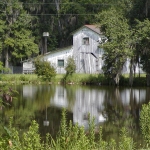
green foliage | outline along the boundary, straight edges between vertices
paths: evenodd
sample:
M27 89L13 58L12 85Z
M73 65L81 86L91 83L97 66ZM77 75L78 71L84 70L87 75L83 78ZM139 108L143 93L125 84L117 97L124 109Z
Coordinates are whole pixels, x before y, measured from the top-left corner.
M142 109L140 115L140 122L142 133L144 137L148 147L149 145L150 147L150 103L146 104L145 103L142 107Z
M126 62L127 58L129 58L133 55L131 49L130 50L130 45L131 41L130 40L132 33L129 26L128 21L123 15L124 14L120 13L118 14L117 10L113 9L110 9L106 11L102 11L97 17L100 22L101 27L105 35L108 39L108 41L100 46L104 48L104 53L103 57L104 61L103 72L104 70L105 75L115 80L115 81L117 85L119 81L116 81L116 78L120 76L123 68L124 63Z
M10 119L10 122L8 127L4 127L5 134L0 139L0 146L2 150L8 149L23 150L77 150L109 150L132 150L136 149L132 138L129 137L128 134L127 130L124 128L121 129L121 133L119 137L120 138L119 143L113 139L107 142L103 139L102 128L100 125L99 132L99 139L100 140L96 141L95 136L95 131L94 120L89 121L89 129L85 131L84 127L78 126L78 124L73 125L71 121L70 121L68 125L67 119L66 112L65 108L62 112L62 118L60 128L60 130L56 139L53 139L50 134L46 134L46 141L44 142L41 141L40 135L38 131L39 127L37 123L33 120L28 130L21 135L20 135L18 130L17 129L13 127L13 118ZM147 143L147 150L149 149L149 137L150 139L149 132L149 114L150 104L147 105L145 104L142 109L141 114L140 121L142 121L141 124L143 134L146 139Z
M94 125L95 120L93 117L91 120L90 115L89 113L89 121L90 119L89 126L89 136L88 134L89 139L90 149L92 149L96 148L96 146L95 143L96 145L95 140L95 123Z
M34 62L36 70L35 68L35 74L39 75L37 76L40 77L45 81L52 81L50 80L56 76L56 72L54 67L50 64L50 62L42 60L39 58L37 58Z
M36 150L34 149L39 150L43 149L43 144L41 144L41 141L40 136L38 132L39 126L38 128L38 124L34 121L32 121L32 123L30 127L28 132L23 134L23 145L24 149L28 149L33 150L31 149Z
M2 50L4 55L5 56L1 57L7 61L5 65L8 63L13 62L20 62L21 57L22 58L24 59L32 56L38 53L39 49L37 44L35 44L35 39L32 34L32 31L30 30L32 17L28 14L27 13L22 6L22 3L19 2L19 0L10 0L5 3L1 3L0 6L1 10L1 14L0 19L2 19L4 22L5 26L4 31L1 29L3 32L2 41L1 39ZM13 59L10 57L11 56L13 57ZM9 58L9 62L8 60Z
M15 94L18 94L18 92L12 89L10 86L2 84L1 86L0 84L0 106L10 105L13 99L16 99Z
M100 125L99 132L99 137L98 146L100 150L106 150L107 149L107 145L108 143L107 142L103 140L102 127Z
M131 138L127 136L127 132L125 128L122 128L121 133L121 139L119 143L119 150L123 150L121 149L128 150L134 150L135 149L135 145L132 138Z
M136 30L135 34L135 38L137 43L137 48L139 49L137 49L140 56L140 64L142 64L141 66L144 71L149 74L150 74L150 66L149 68L150 60L150 50L149 46L150 42L150 29L149 31L150 25L150 20L148 19L143 20L145 21L140 21L136 20L136 24L137 22L135 29Z
M23 75L19 77L19 80L24 81L28 81L28 80L27 76Z
M73 75L71 74L75 73L76 69L76 65L74 60L73 57L69 57L67 60L67 63L65 68L67 76L68 75Z

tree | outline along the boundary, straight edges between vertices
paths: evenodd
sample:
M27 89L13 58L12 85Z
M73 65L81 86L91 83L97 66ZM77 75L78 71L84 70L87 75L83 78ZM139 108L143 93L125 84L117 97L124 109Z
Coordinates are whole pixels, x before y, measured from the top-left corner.
M51 81L52 78L56 76L56 72L54 67L50 64L50 62L42 60L42 59L38 57L34 62L36 70L35 68L35 72L38 76L39 77L46 81L47 79L47 81Z
M2 45L3 45L2 49L4 54L5 66L6 67L8 68L11 62L12 63L20 62L21 57L23 59L30 57L39 52L37 44L34 43L35 38L32 35L32 33L30 29L30 25L32 18L31 16L27 14L25 10L23 9L22 4L17 0L5 0L4 2L0 4L0 7L2 11L2 13L0 17L0 19L4 21L5 26L5 30L4 35L2 41ZM15 62L12 61L16 60L15 61Z
M57 19L55 13L56 15L55 3L48 0L21 0L23 3L24 8L27 12L28 13L32 15L31 26L32 32L33 30L33 34L35 37L35 41L38 45L41 52L41 54L44 49L44 39L42 36L43 32L49 32L50 38L47 39L48 51L54 51L58 45L58 38L56 37L59 37L58 32L57 23Z
M0 54L2 51L2 42L4 34L5 24L5 22L4 21L0 19Z
M150 20L146 19L143 21L139 21L137 20L136 28L135 29L136 31L135 36L137 44L138 52L139 50L140 60L140 64L142 65L142 69L146 72L147 76L147 84L149 87L150 83L150 47L149 49L150 41Z
M65 68L66 72L66 75L73 75L71 74L75 73L76 69L76 65L74 60L73 57L68 57L67 64Z
M130 30L130 26L128 25L128 21L123 15L121 12L119 13L114 9L113 8L106 11L102 11L98 16L97 14L98 19L100 22L100 27L108 39L108 41L102 45L99 45L103 47L105 52L103 57L104 61L103 72L104 70L105 75L114 80L116 85L119 85L120 75L122 74L122 70L124 65L127 60L127 58L131 58L133 54L131 50L130 43L131 43L130 38L131 40L132 31Z

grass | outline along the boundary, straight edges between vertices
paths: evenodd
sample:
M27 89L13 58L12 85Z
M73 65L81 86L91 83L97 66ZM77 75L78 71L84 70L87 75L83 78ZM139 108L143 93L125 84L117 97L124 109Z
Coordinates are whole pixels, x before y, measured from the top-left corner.
M108 142L107 142L103 140L102 127L99 128L98 138L96 140L95 132L94 119L90 118L89 126L88 135L83 126L73 125L73 124L71 120L68 124L66 117L67 117L66 112L64 109L62 112L62 117L60 127L60 129L57 135L56 139L53 139L50 134L46 134L46 141L41 141L41 139L38 129L39 131L39 125L33 120L28 130L21 135L20 135L18 130L11 125L13 121L11 117L10 122L8 127L4 127L5 132L5 136L1 135L0 140L0 144L1 150L9 149L16 150L20 150L20 148L23 150L53 150L102 150L106 150L106 149L110 150L114 149L115 150L117 149L117 145L116 143L113 139ZM127 132L124 128L121 130L121 134L119 144L119 149L117 150L122 150L123 147L124 149L125 150L133 150L134 146L134 144L132 138L128 137Z
M108 79L102 74L74 74L66 76L65 74L58 74L50 81L52 82L46 81L44 81L35 74L1 74L0 77L0 81L3 83L19 83L17 84L24 83L34 83L32 84L46 83L61 84L59 83L68 84L86 84L103 85L110 85L112 82L112 80ZM133 86L146 86L146 75L141 73L139 78L139 74L136 74L133 81ZM123 86L128 86L129 84L129 75L127 74L123 74L120 78L120 85Z
M103 128L100 126L95 130L94 118L90 118L90 114L88 118L89 122L89 124L88 129L85 130L83 126L80 126L77 124L74 125L72 121L68 122L67 121L67 114L65 108L62 112L62 119L61 119L59 131L55 139L54 140L48 132L45 138L47 140L42 140L39 133L39 125L35 122L37 121L33 120L28 130L20 134L21 129L16 129L13 125L13 118L10 118L10 121L8 127L4 126L3 130L6 132L3 134L0 133L0 146L1 150L56 150L109 150L136 150L134 149L143 150L149 150L150 146L150 114L149 116L150 108L150 103L148 104L144 104L142 107L140 114L140 125L142 134L145 140L145 143L139 147L128 134L128 130L124 127L121 128L120 133L116 141L113 139L108 140L110 141L105 141L103 137Z
M19 149L26 150L60 150L113 150L133 150L137 149L141 150L143 149L148 150L150 146L149 141L150 141L150 137L149 132L147 132L150 127L149 121L150 121L149 111L150 109L150 102L148 105L144 104L141 110L141 114L140 119L141 123L141 131L145 139L146 144L140 147L136 147L136 145L132 138L128 135L128 130L124 127L122 127L120 131L120 135L118 135L118 140L110 139L107 143L103 138L103 130L101 126L99 126L99 129L95 131L94 118L89 117L89 124L88 133L82 126L78 126L78 124L73 125L72 121L68 122L67 121L67 114L65 108L62 112L62 117L59 131L56 137L56 139L53 139L49 132L46 136L46 140L41 142L41 138L39 132L39 125L33 120L28 130L20 135L18 130L14 127L13 126L13 118L10 118L10 122L8 127L4 127L5 133L5 134L0 136L0 144L1 150L11 149L14 150L21 150Z

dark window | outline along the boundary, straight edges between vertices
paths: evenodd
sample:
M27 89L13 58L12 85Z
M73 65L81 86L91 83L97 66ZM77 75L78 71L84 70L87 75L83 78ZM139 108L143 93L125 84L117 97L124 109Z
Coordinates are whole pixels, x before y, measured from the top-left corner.
M89 45L89 37L85 37L84 39L83 37L83 45Z
M58 67L64 67L64 60L58 60Z

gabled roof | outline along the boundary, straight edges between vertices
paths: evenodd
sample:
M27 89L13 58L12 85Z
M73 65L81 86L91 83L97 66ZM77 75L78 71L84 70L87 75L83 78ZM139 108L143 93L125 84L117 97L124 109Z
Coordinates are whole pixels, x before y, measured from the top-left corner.
M70 49L74 46L71 45L70 46L57 49L56 50L45 53L44 56L51 54L52 54L63 51Z
M102 34L102 32L101 32L99 27L96 25L86 25L82 26L82 27L78 29L71 33L74 34L78 31L84 29L82 28L87 28L97 33L98 34Z

